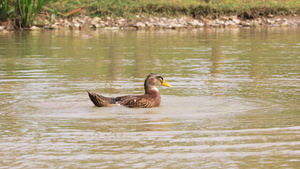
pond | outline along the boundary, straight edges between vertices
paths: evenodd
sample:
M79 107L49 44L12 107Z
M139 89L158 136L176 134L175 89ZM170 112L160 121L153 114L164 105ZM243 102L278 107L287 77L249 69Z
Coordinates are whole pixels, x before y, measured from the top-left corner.
M261 28L240 28L214 29L137 31L115 30L87 30L81 31L71 30L20 32L0 32L0 166L7 168L249 168L297 168L300 164L300 109L299 104L300 28ZM111 97L129 94L143 94L143 83L147 75L152 72L161 74L173 88L158 87L163 99L159 107L145 109L118 107L103 108L95 107L89 99L86 90Z

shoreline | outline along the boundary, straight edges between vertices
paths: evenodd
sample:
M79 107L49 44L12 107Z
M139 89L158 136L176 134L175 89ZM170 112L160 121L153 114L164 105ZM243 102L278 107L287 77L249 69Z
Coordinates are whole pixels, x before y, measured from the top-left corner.
M186 29L209 28L228 28L251 27L259 27L263 26L272 27L300 27L300 16L277 16L269 15L268 17L264 17L252 19L241 19L236 16L224 16L217 19L207 19L209 18L196 19L191 17L183 16L175 18L159 17L146 17L142 15L136 15L135 18L127 19L120 17L116 18L108 17L105 18L84 16L68 18L64 19L62 18L58 18L51 24L48 20L43 18L39 16L36 20L34 25L28 29L21 29L22 30L40 30L69 29L73 30L92 29L134 30L149 30L172 29ZM10 23L10 21L6 22L0 22L0 31L15 31L19 29L15 29Z

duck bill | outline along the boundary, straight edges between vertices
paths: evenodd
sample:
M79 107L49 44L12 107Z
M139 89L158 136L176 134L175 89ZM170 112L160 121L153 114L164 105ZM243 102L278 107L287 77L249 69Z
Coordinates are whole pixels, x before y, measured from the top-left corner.
M162 84L163 86L172 87L170 84L168 84L164 79Z

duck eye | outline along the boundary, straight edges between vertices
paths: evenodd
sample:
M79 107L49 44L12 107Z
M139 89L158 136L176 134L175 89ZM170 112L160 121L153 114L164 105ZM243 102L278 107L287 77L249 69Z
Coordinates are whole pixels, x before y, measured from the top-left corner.
M157 77L162 81L163 81L163 78L160 76Z

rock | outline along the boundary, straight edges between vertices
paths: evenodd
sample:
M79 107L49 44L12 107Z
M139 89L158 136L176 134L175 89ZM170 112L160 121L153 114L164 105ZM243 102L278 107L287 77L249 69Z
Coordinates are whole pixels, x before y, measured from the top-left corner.
M90 22L91 20L91 18L87 16L85 16L83 20L86 22Z
M184 17L180 18L178 21L181 25L185 25L187 22L186 23L186 18Z
M161 20L165 22L169 21L168 20L166 17L162 17Z
M58 25L54 24L50 26L49 29L58 29L60 27Z
M230 21L229 20L229 24L224 26L233 27L237 27L237 26L234 22Z
M115 22L117 23L115 24L120 25L124 25L124 22L126 21L119 20Z
M266 17L247 20L239 20L237 16L224 16L214 20L207 18L203 18L200 20L190 17L183 16L178 18L156 17L150 17L148 18L142 15L137 15L138 19L137 18L127 19L120 17L116 19L109 17L102 19L98 17L91 18L87 16L83 16L71 18L67 19L57 18L55 24L50 24L49 20L41 19L32 26L29 30L38 30L42 26L46 29L57 29L66 27L70 27L72 29L79 29L83 28L87 26L91 28L98 28L113 29L113 30L121 28L122 29L128 29L132 30L143 29L149 30L160 29L182 29L180 28L189 29L193 29L201 27L247 27L263 25L268 25L272 27L277 27L296 26L300 26L300 22L299 18L293 18L292 15L289 19L281 17L276 16L276 17L271 14ZM9 30L11 27L5 27L3 23L0 27L0 31L3 30ZM42 23L39 26L38 23ZM10 29L14 30L13 28Z
M228 26L232 24L229 23L232 21L226 21L224 24L224 26Z
M274 21L278 23L282 20L279 18L278 18Z
M207 27L208 26L212 26L210 25L216 24L214 22L209 20L209 21L206 22Z
M171 28L171 26L163 23L164 22L157 22L159 23L154 23L153 26L155 26L157 28Z
M96 18L93 18L91 22L93 23L97 23L102 20L98 17L94 17Z
M44 20L44 24L47 25L51 23L47 20Z
M232 21L230 21L230 24L233 25L237 25L237 23Z
M149 19L150 22L154 22L155 20L152 18Z
M224 25L226 23L224 21L217 19L215 20L215 24Z
M232 19L232 21L236 24L240 24L242 22L238 19Z
M141 28L145 28L146 25L145 24L141 22L137 22L136 25L137 27Z
M263 23L261 18L257 18L254 22L254 25L262 25Z
M76 17L71 21L74 23L78 23L83 24L84 22L85 21L79 18L80 17Z
M152 18L156 21L157 21L161 20L157 17Z
M275 21L270 19L267 19L267 23L270 24L275 24Z
M172 25L171 29L179 29L184 27L184 25L180 24L178 24L173 26Z
M150 22L146 21L145 24L146 26L150 27L154 26L154 24Z
M233 20L239 18L235 15L233 16L229 16L229 20Z
M242 25L244 27L250 27L251 25L251 23L247 21L248 22L243 22Z
M284 22L279 26L283 27L287 27L288 26L288 22Z
M177 24L177 23L173 21L169 23L170 26L173 27L171 26L176 26Z
M166 26L165 24L165 28L170 29L176 29L184 27L182 24L179 24L175 22L172 22L168 23Z
M204 23L199 23L198 26L200 27L204 27Z
M174 19L169 20L168 22L173 22L178 23L178 20L174 18Z
M63 23L65 21L61 18L59 18L57 22Z
M109 22L107 21L106 20L103 24L106 26L109 26Z
M119 30L119 27L106 27L103 29L108 30Z
M106 26L104 22L102 23L100 23L100 28L104 28Z
M222 17L221 19L226 21L229 20L229 17Z
M260 22L258 21L253 21L252 20L251 25L255 26L259 26L260 24Z
M33 31L36 30L40 30L40 28L35 26L31 26L33 27L28 28Z
M118 19L118 22L125 22L126 20L125 19L121 17L121 18Z
M76 21L73 25L74 28L80 28L81 26L81 24L80 23L76 23Z
M187 24L194 26L198 26L199 25L199 21L197 20L192 20Z
M69 22L66 18L64 21L65 24L68 24Z

